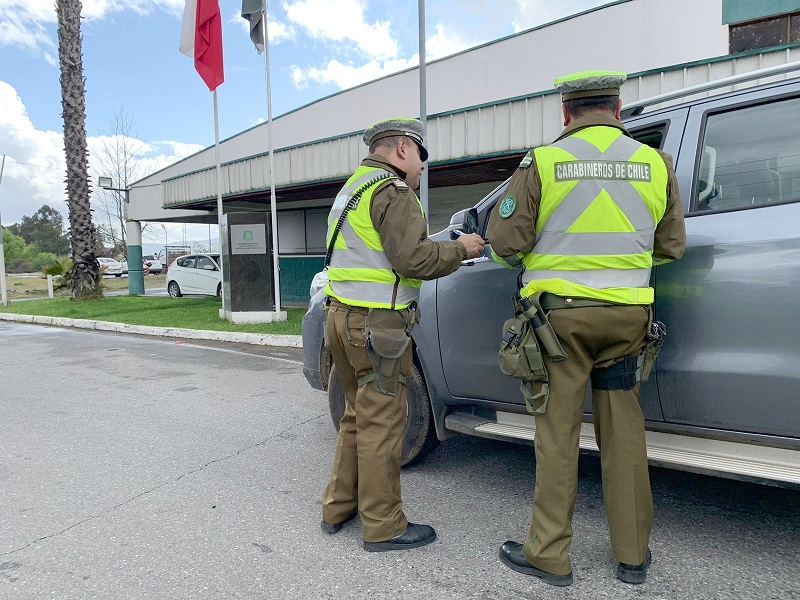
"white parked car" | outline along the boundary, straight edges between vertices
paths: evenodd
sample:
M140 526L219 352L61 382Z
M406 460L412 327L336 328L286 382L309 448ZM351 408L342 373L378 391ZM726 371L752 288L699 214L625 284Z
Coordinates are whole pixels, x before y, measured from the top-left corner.
M221 296L222 282L222 274L219 266L221 259L220 254L195 254L178 257L167 269L167 289L170 296L175 297L180 297L185 294Z
M142 261L142 270L144 275L150 274L149 262L143 258ZM120 262L122 269L122 274L129 274L128 264L127 260L125 260Z
M161 261L154 255L144 255L143 259L149 266L149 274L161 274L163 271L163 265Z
M97 260L101 268L104 269L103 274L106 275L112 275L116 277L121 277L123 271L121 263L113 259L104 257L98 257Z

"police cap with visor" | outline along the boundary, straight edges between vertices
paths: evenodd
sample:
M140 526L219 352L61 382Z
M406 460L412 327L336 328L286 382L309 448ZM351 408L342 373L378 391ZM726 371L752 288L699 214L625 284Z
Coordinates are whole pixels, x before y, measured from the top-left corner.
M374 142L380 139L393 136L404 136L409 138L416 143L420 150L420 155L423 162L427 161L428 157L428 152L424 145L423 134L423 126L420 120L407 118L394 118L378 122L366 129L363 135L363 140L368 147Z
M589 70L565 75L556 79L554 83L555 88L562 94L562 101L580 98L602 96L620 96L620 88L627 78L625 73L615 71Z

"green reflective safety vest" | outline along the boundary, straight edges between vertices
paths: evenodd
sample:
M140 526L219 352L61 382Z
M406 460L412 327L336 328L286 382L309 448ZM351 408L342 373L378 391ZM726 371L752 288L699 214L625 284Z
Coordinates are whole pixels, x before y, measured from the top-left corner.
M630 138L616 127L594 126L579 131L552 144L534 150L542 185L542 195L536 225L537 239L532 251L523 257L522 294L528 296L541 291L566 296L590 298L622 304L650 304L653 300L653 289L649 287L655 228L666 211L668 173L665 163L657 151Z
M384 252L378 231L374 228L371 218L371 202L373 194L387 178L403 183L397 175L380 168L360 166L349 179L336 197L328 218L327 244L330 245L331 236L349 199L365 184L373 183L366 188L355 207L350 210L336 240L328 269L328 282L325 288L325 293L348 305L372 308L402 309L408 307L410 303L418 300L421 280L407 278L396 272Z

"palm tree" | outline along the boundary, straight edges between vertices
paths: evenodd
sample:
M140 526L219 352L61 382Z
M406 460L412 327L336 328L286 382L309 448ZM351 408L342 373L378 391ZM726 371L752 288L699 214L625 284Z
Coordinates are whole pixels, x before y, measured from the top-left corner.
M64 122L64 141L67 171L66 179L69 213L72 266L67 277L72 299L78 300L98 297L102 295L99 283L100 268L95 256L95 229L92 219L88 173L88 156L85 125L85 92L82 62L82 39L80 31L80 15L82 6L80 0L57 0L60 77L62 96L62 114Z

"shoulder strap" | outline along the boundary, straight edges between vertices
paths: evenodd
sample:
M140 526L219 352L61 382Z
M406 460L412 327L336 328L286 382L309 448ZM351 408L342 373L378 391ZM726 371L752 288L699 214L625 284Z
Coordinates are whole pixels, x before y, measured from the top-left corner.
M397 178L397 176L388 172L384 173L363 184L360 188L359 187L348 200L339 218L332 234L330 242L328 246L324 264L324 269L328 269L335 243L347 217L348 212L354 208L357 204L364 192L370 187L381 181L388 179Z

